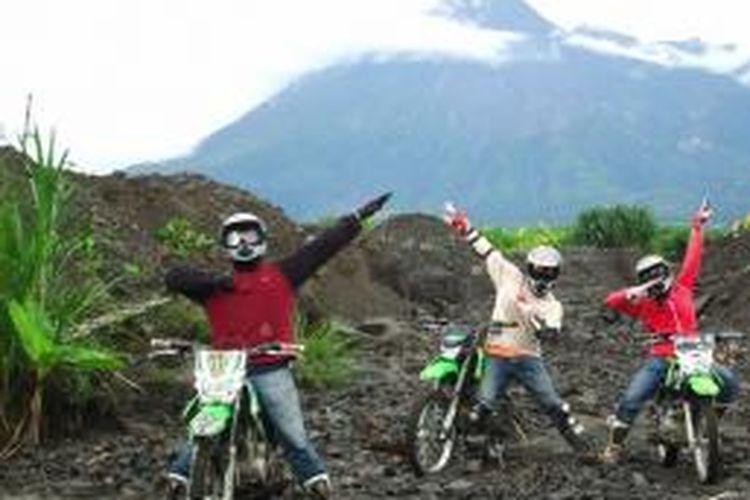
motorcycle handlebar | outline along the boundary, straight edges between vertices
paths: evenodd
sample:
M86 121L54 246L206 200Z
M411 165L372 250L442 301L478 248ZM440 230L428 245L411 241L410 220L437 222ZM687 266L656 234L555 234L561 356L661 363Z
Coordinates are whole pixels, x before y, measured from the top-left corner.
M298 356L304 352L304 345L300 344L279 342L264 343L245 350L249 356L260 355L296 356Z
M636 341L641 341L648 345L651 344L669 342L673 342L678 335L676 332L663 333L651 332L639 332L628 335ZM732 340L743 340L747 337L743 332L735 331L705 331L697 333L696 338L712 338L717 341Z
M193 351L203 345L186 340L174 338L154 338L150 340L150 345L153 350L148 357L154 357L170 355L181 355ZM245 350L249 356L266 355L291 356L300 356L304 351L304 345L300 344L280 342L270 342L247 348Z

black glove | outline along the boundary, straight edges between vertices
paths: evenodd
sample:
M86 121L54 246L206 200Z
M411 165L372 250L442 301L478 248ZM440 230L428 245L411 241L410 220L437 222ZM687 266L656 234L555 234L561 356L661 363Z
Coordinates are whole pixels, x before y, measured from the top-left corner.
M392 193L388 192L368 202L364 205L359 208L354 212L357 220L362 220L368 218L381 209L386 202L391 197Z
M534 332L536 336L540 341L545 343L549 342L553 342L558 340L560 332L558 328L545 327L540 329L539 329Z

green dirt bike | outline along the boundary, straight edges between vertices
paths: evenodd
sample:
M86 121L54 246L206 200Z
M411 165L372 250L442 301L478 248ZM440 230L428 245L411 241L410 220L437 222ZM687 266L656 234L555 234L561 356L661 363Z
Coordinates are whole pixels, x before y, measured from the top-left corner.
M490 324L474 328L464 326L448 325L441 328L440 353L427 364L420 374L420 379L431 384L431 391L417 401L411 413L407 429L408 456L415 474L419 476L439 472L448 465L457 445L479 437L483 444L483 457L501 460L506 443L526 440L515 410L510 400L506 399L497 411L491 416L489 424L478 430L470 417L484 368L484 354L482 349L487 333L494 333L495 326Z
M187 490L187 499L232 500L238 488L252 483L265 491L284 488L289 482L285 464L268 433L262 417L263 410L253 386L246 376L248 359L259 354L286 356L298 356L304 347L296 344L268 343L245 350L218 350L177 339L153 339L151 343L153 350L148 357L181 356L192 355L194 359L194 375L197 394L189 401L183 413L192 445L192 459Z
M742 338L742 334L733 332L721 333L706 333L693 337L678 337L674 338L675 356L669 360L669 369L652 406L653 428L651 439L656 446L657 456L661 464L667 467L675 465L682 449L691 454L699 481L706 484L715 482L720 472L720 442L719 425L715 400L721 389L721 381L713 370L715 349L717 340L730 340Z

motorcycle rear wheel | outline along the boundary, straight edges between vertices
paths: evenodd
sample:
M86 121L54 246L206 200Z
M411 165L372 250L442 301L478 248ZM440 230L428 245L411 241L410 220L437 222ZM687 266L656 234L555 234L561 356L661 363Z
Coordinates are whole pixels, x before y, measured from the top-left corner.
M456 441L457 434L456 430L455 419L449 431L445 432L443 428L443 423L451 405L451 399L446 392L438 389L421 398L414 407L410 416L407 431L407 439L409 460L416 476L421 476L438 472L444 469L450 461Z

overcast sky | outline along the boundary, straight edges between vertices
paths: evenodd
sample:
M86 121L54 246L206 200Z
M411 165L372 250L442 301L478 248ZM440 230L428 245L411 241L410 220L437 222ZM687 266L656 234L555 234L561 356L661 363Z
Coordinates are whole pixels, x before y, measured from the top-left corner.
M0 34L0 124L8 138L20 131L26 94L33 93L35 115L41 127L55 127L61 142L70 149L73 160L90 171L105 171L142 161L156 160L186 152L207 134L232 121L272 95L300 74L371 50L445 53L465 57L490 59L508 35L474 28L429 15L438 0L4 0L2 8L3 25ZM750 53L750 31L745 26L748 15L744 0L528 0L546 18L568 29L583 24L605 27L650 41L699 37L714 43L734 43Z

